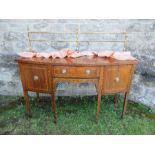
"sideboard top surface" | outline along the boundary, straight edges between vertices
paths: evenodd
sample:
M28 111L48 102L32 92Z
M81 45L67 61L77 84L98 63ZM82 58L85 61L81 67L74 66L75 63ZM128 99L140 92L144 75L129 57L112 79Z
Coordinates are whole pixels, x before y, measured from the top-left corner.
M50 58L46 59L48 58L25 58L19 57L16 61L20 63L28 63L32 64L30 63L43 64L50 64L54 66L60 65L63 66L100 66L113 65L130 64L136 64L139 62L136 60L117 60L110 58L93 57L93 58L86 56L82 57L76 58L58 58L54 59Z

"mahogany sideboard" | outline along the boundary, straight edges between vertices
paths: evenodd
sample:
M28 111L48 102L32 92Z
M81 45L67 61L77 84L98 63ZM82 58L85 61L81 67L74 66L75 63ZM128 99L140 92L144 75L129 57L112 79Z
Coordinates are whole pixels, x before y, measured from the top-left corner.
M86 57L72 58L55 59L49 58L50 59L42 58L18 58L17 61L19 65L20 73L21 80L23 88L24 96L26 102L26 106L28 114L31 115L31 111L28 93L28 91L36 92L37 94L42 93L47 93L51 95L52 99L52 108L55 124L57 121L56 103L55 99L56 87L57 83L61 82L74 83L94 83L96 87L97 95L97 101L96 118L98 121L100 111L101 101L101 96L109 94L117 94L123 91L125 94L122 113L122 117L124 116L126 109L128 97L135 66L138 62L137 60L127 61L119 61L114 59L97 57L92 58L85 56Z

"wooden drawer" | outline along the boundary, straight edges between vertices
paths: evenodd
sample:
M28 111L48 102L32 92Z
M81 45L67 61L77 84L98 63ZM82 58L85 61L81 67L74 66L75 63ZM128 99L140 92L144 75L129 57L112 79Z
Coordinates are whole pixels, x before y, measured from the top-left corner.
M41 65L24 65L26 64L22 65L22 73L20 73L24 75L24 81L26 89L31 90L41 91L44 92L48 91L48 70L47 66Z
M82 78L95 78L99 77L99 68L95 67L71 67L59 66L55 66L54 69L54 77L71 77L75 78L73 77Z
M133 66L131 65L125 65L121 66L108 66L104 68L104 71L103 76L104 80L102 90L103 93L113 93L117 92L126 91L128 88L129 83L130 85L130 81L132 74L131 76L131 71Z

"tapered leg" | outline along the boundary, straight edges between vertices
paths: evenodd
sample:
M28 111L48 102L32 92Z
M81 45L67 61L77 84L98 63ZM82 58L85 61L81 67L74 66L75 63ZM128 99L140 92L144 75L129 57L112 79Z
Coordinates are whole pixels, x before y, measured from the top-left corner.
M40 93L36 92L37 98L38 103L40 100L39 94Z
M118 100L118 94L115 94L114 97L114 106L116 109L117 98Z
M54 123L57 124L57 118L56 105L55 93L53 92L51 96L52 98L52 110L54 119Z
M98 122L100 110L101 102L101 92L98 93L97 105L96 118L97 122Z
M125 94L123 107L122 114L121 118L122 117L123 118L125 114L127 105L128 98L129 92L126 92Z
M24 90L24 96L26 104L27 113L30 118L32 116L30 104L28 93L29 92Z
M98 90L98 83L99 82L95 83L96 90Z

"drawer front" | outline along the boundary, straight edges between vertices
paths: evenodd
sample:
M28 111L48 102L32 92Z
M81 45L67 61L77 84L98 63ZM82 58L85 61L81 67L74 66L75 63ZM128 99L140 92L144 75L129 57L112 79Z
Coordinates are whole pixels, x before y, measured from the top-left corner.
M75 78L73 77L82 78L95 78L99 77L99 68L95 67L71 67L59 66L55 66L54 69L54 77L70 77Z
M104 80L103 85L103 89L102 89L104 93L113 93L117 92L126 91L128 88L129 83L130 85L130 79L132 75L131 76L132 65L125 65L121 66L108 66L104 68L104 77L103 75Z
M23 68L24 79L25 81L26 89L33 90L44 91L48 91L48 70L47 66L37 65L24 65Z

